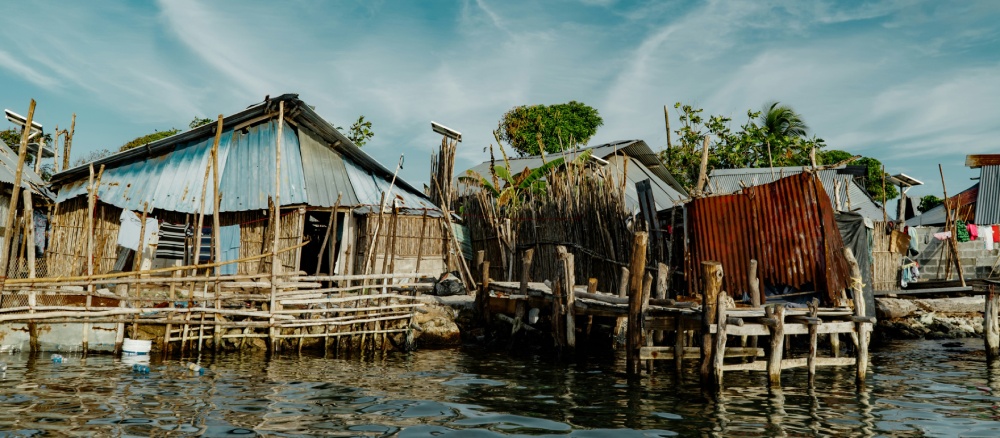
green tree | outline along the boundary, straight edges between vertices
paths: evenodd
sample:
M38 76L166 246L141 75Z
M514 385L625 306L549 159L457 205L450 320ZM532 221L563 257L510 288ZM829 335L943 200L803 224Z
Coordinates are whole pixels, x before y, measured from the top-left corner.
M580 102L571 101L564 104L521 106L514 107L502 116L498 125L498 137L507 143L522 155L540 155L540 144L544 145L544 152L553 153L585 145L593 136L603 121L596 109Z
M821 149L826 146L824 140L816 137L805 138L805 125L799 116L785 107L774 105L764 108L769 110L782 109L769 115L762 111L747 110L747 121L736 130L730 128L731 119L723 116L705 116L702 109L677 102L674 107L679 110L680 127L676 132L678 140L670 150L659 152L661 161L678 181L689 190L694 188L698 177L704 138L709 137L709 153L708 169L762 167L805 166L811 163L810 152L813 148Z
M78 167L110 156L115 154L116 152L106 148L103 149L92 151L82 157L75 159L72 163L71 167Z
M934 195L926 195L921 198L917 209L922 213L926 212L934 208L943 203L942 199Z
M374 135L372 128L372 122L365 120L364 116L360 115L358 119L352 124L349 130L348 138L359 147L364 146Z
M178 129L171 129L163 131L155 131L152 133L140 136L124 144L118 148L119 152L125 151L151 143L174 135L180 132ZM94 160L89 160L88 162Z
M888 174L883 174L883 165L879 160L869 157L863 157L850 164L867 167L866 172L862 185L871 197L878 202L882 202L882 184L883 176L888 176ZM841 162L854 156L848 152L840 150L829 150L817 155L817 159L823 164L833 164ZM885 187L886 200L895 199L899 195L896 187L888 183Z
M196 115L189 124L189 128L192 129L202 126L211 123L215 120L208 118L200 118Z

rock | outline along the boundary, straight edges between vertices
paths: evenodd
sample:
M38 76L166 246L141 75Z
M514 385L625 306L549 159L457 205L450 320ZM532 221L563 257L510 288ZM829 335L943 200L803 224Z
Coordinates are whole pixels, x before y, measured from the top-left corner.
M461 333L458 326L455 321L456 316L454 311L450 307L436 306L426 306L427 313L420 312L416 314L415 322L418 328L416 339L421 345L430 346L448 346L459 345L461 342Z
M466 292L464 285L458 277L451 273L447 273L440 279L436 283L434 289L435 295L442 296L464 295Z
M876 308L876 315L879 320L886 320L904 318L909 317L919 310L919 307L911 300L891 298L879 298L875 300Z
M974 297L963 297L935 299L927 299L913 300L912 303L926 311L941 314L977 314L983 311L985 307L984 296L976 296Z

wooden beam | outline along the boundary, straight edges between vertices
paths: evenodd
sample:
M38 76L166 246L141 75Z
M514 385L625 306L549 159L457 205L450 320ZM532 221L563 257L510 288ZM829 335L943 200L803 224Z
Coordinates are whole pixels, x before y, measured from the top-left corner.
M721 263L716 261L703 261L701 265L702 273L702 343L703 353L701 359L701 374L702 382L708 382L711 375L713 340L710 330L712 326L716 324L717 312L717 301L722 287L723 273L723 267Z
M627 374L636 374L639 370L639 348L644 345L641 344L642 332L640 319L641 317L643 277L646 264L646 250L648 242L648 234L644 232L638 232L634 234L629 270L631 274L629 284L629 313L627 327Z

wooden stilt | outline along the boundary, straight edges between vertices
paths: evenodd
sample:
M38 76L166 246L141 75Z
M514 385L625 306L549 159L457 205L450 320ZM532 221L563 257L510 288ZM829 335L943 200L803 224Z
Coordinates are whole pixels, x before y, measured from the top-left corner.
M275 214L271 219L274 224L274 229L272 246L271 269L271 286L269 311L273 315L275 311L279 310L276 298L277 290L277 275L280 269L279 264L280 262L277 256L279 244L280 230L280 214L281 204L280 200L281 174L281 154L284 119L284 101L279 101L279 109L276 142L275 182L274 195ZM272 315L270 319L271 327L268 328L270 352L278 352L277 337L277 330L274 326L275 321Z
M1000 358L1000 319L998 319L998 310L1000 310L1000 294L997 295L994 284L989 284L985 305L984 320L983 329L984 327L985 348L987 359L991 361Z
M710 327L716 323L718 294L721 290L723 277L723 268L721 263L716 261L703 261L701 266L702 272L702 337L701 374L702 382L709 382L712 375L711 369L712 363L712 353L714 344Z
M771 387L778 388L781 386L781 365L784 349L784 316L785 308L783 304L765 306L765 315L767 320L770 333L770 350L767 365L768 380Z
M683 371L683 359L685 343L685 335L683 319L685 319L679 316L675 318L674 360L675 366L675 370L678 375Z
M748 276L749 293L752 307L755 308L760 308L762 301L762 296L760 284L758 276L758 263L756 259L751 259L749 263ZM750 336L748 347L753 348L757 348L758 344L758 336ZM752 356L745 359L748 362L754 362L756 358Z
M809 302L809 317L812 318L808 324L809 338L809 355L807 360L808 370L809 385L813 386L815 382L817 349L818 339L818 334L817 330L818 326L818 311L819 303L818 299L815 298Z
M565 329L566 345L570 348L575 348L576 344L575 309L574 310L575 298L574 290L575 286L574 255L568 252L561 255L559 263L563 271L562 278L565 303Z
M717 306L716 322L717 320L717 331L715 337L714 347L712 352L713 358L712 372L713 376L713 383L715 388L721 390L723 386L723 369L725 354L725 349L727 338L726 332L727 326L727 303L726 296L724 291L718 291L716 300Z
M628 317L618 317L616 323L613 334L612 347L616 349L625 344L625 342ZM626 267L621 267L618 293L618 297L627 298L628 286L629 288L630 270Z
M668 296L670 269L666 264L662 263L657 263L656 289L655 298L660 299L666 299ZM656 344L662 344L664 339L664 333L662 330L658 330L654 333L652 341Z
M627 373L632 374L639 372L639 348L642 346L641 342L642 334L641 330L642 282L646 264L646 250L648 242L648 234L644 232L638 232L634 235L629 269L631 276L629 282L629 314L628 318L626 351L627 361Z
M868 347L872 326L872 322L866 321L866 303L861 284L862 280L860 268L851 248L844 248L843 253L850 269L853 294L854 298L855 314L857 321L856 326L857 348L857 380L859 384L863 384L866 378L869 356Z

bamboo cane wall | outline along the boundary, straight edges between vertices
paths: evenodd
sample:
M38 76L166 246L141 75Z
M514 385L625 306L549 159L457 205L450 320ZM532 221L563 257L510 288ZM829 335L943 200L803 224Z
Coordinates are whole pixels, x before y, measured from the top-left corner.
M490 277L496 279L516 280L520 278L521 258L526 249L533 248L535 252L529 277L532 281L555 280L559 270L556 254L557 246L563 246L574 255L576 276L582 282L589 278L598 278L600 291L616 291L619 285L620 269L628 264L633 233L628 224L630 214L626 206L625 185L603 169L569 165L553 171L547 176L544 190L525 190L498 198L492 196L485 190L473 190L464 197L464 217L469 228L474 251L485 251L485 259L490 261Z
M46 252L49 276L73 276L86 274L87 233L86 226L87 205L85 197L79 197L60 204L52 222L49 247ZM117 256L117 243L122 209L99 201L95 209L94 234L94 274L107 273L112 269ZM268 224L268 218L264 212L251 211L247 212L225 213L220 215L220 226L240 224L240 257L254 256L270 251L272 243L269 238L265 243L264 234ZM296 245L300 241L302 217L298 210L284 210L280 226L279 250ZM182 224L196 222L196 215L171 212L157 212L149 215L164 221ZM239 263L238 274L256 274L263 268L269 271L270 261L254 261ZM286 271L296 271L296 251L282 253L279 257ZM202 223L208 227L211 223L211 217L207 216Z
M447 255L450 236L444 233L442 222L446 219L439 217L425 217L421 215L407 215L395 213L382 214L381 224L378 228L378 237L373 256L371 272L381 272L383 261L388 254L391 263L393 258L415 260L419 255L425 268L436 265L430 260L438 260L438 264ZM365 260L374 237L376 226L379 222L379 214L373 213L359 217L358 230L355 254L356 260L354 265L359 272L364 269ZM449 260L448 271L459 269L457 260ZM421 251L421 228L423 228L423 248Z
M882 291L899 289L897 281L899 277L899 272L902 260L900 254L893 252L891 246L891 230L890 225L893 222L876 221L874 223L872 248L873 290L878 291Z

